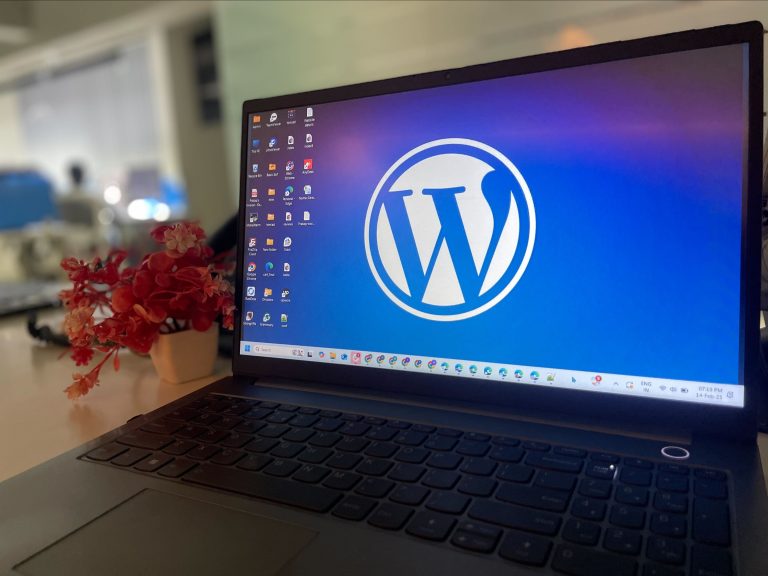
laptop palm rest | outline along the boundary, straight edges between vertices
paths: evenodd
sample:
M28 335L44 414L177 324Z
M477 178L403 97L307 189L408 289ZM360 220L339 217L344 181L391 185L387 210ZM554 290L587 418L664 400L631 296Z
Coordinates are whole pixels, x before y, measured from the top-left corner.
M242 573L242 566L249 566L249 573L258 576L273 576L313 540L317 533L306 528L188 498L147 489L137 494L16 566L16 572L28 576L49 576L75 572L84 575L110 574L116 576L184 574L188 576Z

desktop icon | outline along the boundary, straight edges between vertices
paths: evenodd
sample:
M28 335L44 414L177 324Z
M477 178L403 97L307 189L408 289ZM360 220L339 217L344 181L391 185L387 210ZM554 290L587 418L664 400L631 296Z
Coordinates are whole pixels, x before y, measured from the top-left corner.
M310 221L310 212L308 211L304 211L303 214L303 219L305 222Z
M249 214L249 223L256 223L258 220L258 213L253 213Z
M268 171L273 172L277 170L277 165L274 163L269 163L268 166Z
M352 364L360 364L361 362L361 353L359 352L352 352L351 356L351 360Z
M392 365L393 365L397 362L398 358L396 355L392 355L394 356L390 356L389 360L389 364Z
M280 319L281 323L286 323L288 322L288 318L287 314L283 313L282 312Z
M275 113L273 112L270 116L269 122L273 122L277 121L278 117L277 113Z
M281 292L281 298L288 298L290 295L290 290L288 289L283 289Z
M535 382L536 380L537 382L540 377L540 376L539 372L534 370L530 374L531 379Z
M276 189L274 188L268 188L267 193L268 196L275 196L276 194Z
M260 139L252 139L252 148L257 149L255 148L259 148L260 144Z
M454 368L457 373L461 373L463 370L463 364L459 363L456 363L454 367Z
M325 352L323 351L319 351L318 355L321 359L325 358Z
M256 245L256 238L250 238L249 241L249 248L254 248Z
M449 363L445 361L441 363L441 369L445 372L447 372L449 368Z
M340 359L343 361L347 361L348 359L349 358L347 353L343 353L340 355Z
M478 367L477 366L473 364L474 365L470 365L469 370L470 373L474 375L475 374L477 373L478 369Z
M247 271L250 272L255 272L256 268L256 263L254 262L250 262L247 267Z
M258 191L256 188L252 188L254 189L251 189L251 199L257 199L258 197Z
M244 351L246 352L250 352L251 350L251 346L249 344L245 344L244 347Z
M267 238L265 242L265 245L268 246L273 246L274 244L274 239L272 238Z
M429 361L427 365L430 370L434 368L437 364L436 360L433 359Z
M406 356L406 357L403 358L401 362L404 367L410 364L411 358Z
M336 353L334 352L330 352L330 358L333 359L331 360L336 359Z
M378 355L376 359L377 364L381 364L383 363L385 359L385 355L381 354L382 355Z
M421 359L418 359L414 361L414 365L416 368L420 368L422 366L423 362Z
M508 369L504 367L503 367L499 369L499 374L502 378L506 378L508 375Z
M273 270L274 266L272 262L267 262L265 265L265 270L268 271L268 272Z
M634 384L632 381L628 381L627 383L626 381L626 388L632 390L630 389L634 389ZM663 390L662 391L666 388L663 385L659 387Z
M286 248L290 247L292 244L292 240L290 237L286 237L283 242L283 247Z
M253 124L257 124L261 122L261 116L259 115L254 115L252 118L252 122Z
M267 216L267 220L270 221L274 221L275 219L275 214L273 213L268 213Z
M364 359L367 364L371 362L373 357L374 356L370 353L369 353L365 355Z
M291 120L295 119L295 109L292 109L287 111L287 117L290 121Z
M293 194L294 189L292 185L291 187L290 185L286 187L284 193L284 197L288 198L289 197Z
M596 375L592 377L591 382L592 384L596 386L600 384L602 380L602 376L600 375Z
M276 146L278 142L278 139L275 137L271 137L273 138L270 138L268 145L269 148L272 148Z
M263 296L266 298L267 297L271 297L273 293L273 290L270 288L264 288Z
M492 368L488 366L485 366L483 372L485 376L491 376L492 374Z
M518 369L514 371L514 375L517 379L521 379L522 378L524 374L522 370Z
M256 288L252 286L248 286L250 287L247 287L246 294L248 297L254 297L256 292Z
M309 144L313 142L313 137L311 133L307 133L305 139L305 143Z
M314 115L313 108L311 107L307 107L306 112L306 117L308 118L312 118Z
M294 136L290 135L287 138L287 143L290 147L290 145L294 145Z
M288 273L291 271L291 267L290 263L287 263L287 262L283 264L283 271L284 273Z
M245 320L247 321L251 321L253 319L254 313L251 311L247 311L249 312L246 312Z
M286 212L285 215L285 221L287 222L291 222L292 220L292 213L290 212Z
M259 169L259 163L258 165L257 163L252 165L252 172L254 173L258 173Z
M295 166L294 162L292 161L288 161L286 164L286 172L291 172L294 170Z
M313 160L311 159L304 159L303 165L303 169L306 171L313 170Z
M309 195L313 194L312 193L312 186L308 184L304 186L303 189L304 194Z
M271 318L271 316L268 312L263 315L262 322L269 322Z
M548 373L546 376L546 381L550 383L555 381L555 374L553 373Z

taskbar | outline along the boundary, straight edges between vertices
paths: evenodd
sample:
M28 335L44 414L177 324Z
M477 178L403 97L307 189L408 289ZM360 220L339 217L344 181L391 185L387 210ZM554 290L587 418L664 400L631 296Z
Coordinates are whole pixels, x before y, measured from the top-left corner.
M564 369L504 364L469 360L441 358L392 353L324 348L299 345L278 344L242 341L240 345L240 355L287 359L405 371L416 373L442 375L492 381L516 383L549 387L655 398L725 406L740 408L744 406L744 394L742 385L668 379L640 376L590 372Z

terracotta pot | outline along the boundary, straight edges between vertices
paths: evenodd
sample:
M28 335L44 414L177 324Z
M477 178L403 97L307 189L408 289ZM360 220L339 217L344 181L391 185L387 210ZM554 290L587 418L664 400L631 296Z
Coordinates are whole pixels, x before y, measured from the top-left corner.
M213 372L218 348L218 324L214 323L208 331L204 332L189 330L168 334L161 334L150 350L150 357L159 376L164 380L174 383L180 383L208 376Z

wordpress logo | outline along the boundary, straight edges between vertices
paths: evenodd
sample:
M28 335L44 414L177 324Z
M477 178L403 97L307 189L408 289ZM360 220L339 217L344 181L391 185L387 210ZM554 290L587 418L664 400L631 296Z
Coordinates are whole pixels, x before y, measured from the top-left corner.
M442 321L462 320L483 313L505 298L521 278L530 259L534 244L536 223L532 197L522 174L503 154L486 144L473 140L453 138L428 142L406 153L382 177L371 198L365 220L365 247L370 268L380 288L399 307L421 318Z

